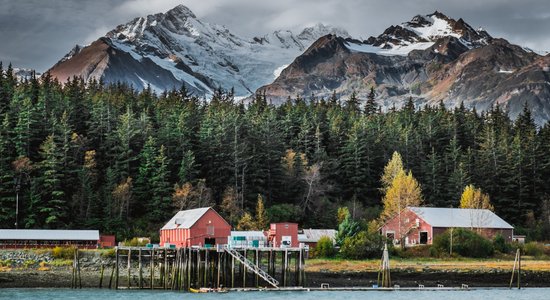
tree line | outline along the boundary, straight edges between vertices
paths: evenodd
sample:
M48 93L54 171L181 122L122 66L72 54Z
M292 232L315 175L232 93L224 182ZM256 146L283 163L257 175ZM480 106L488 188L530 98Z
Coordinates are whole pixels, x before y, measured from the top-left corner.
M95 228L124 237L154 234L177 210L214 205L235 227L244 215L253 216L260 197L270 221L296 221L305 227L337 228L337 208L346 206L354 220L367 222L379 216L386 187L380 179L395 150L401 154L404 168L413 174L421 187L424 206L458 207L463 189L471 183L490 196L495 212L516 226L535 229L529 233L539 238L549 237L550 186L546 183L550 172L550 126L537 128L527 106L514 122L498 105L483 114L461 106L449 110L443 104L416 108L411 100L402 108L382 112L373 90L367 99L341 99L335 94L327 99L295 97L280 105L272 105L264 95L257 95L246 104L235 100L232 92L219 90L207 101L189 94L185 87L157 95L150 89L137 91L122 83L106 85L93 80L87 83L75 77L62 85L48 75L19 82L12 74L11 65L5 72L0 65L0 227L13 229L16 216L16 194L19 198L19 228ZM404 180L411 174L403 173Z

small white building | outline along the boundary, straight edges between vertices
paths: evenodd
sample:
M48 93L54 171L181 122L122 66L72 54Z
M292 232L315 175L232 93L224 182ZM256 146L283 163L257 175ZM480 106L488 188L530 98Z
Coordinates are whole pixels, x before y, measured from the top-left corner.
M228 243L230 247L235 248L259 248L268 246L267 237L263 231L231 231L231 235L228 239Z

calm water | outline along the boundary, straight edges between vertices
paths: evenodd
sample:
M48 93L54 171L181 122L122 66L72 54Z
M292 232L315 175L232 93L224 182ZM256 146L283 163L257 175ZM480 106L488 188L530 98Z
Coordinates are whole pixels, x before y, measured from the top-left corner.
M453 300L489 300L493 299L502 300L510 299L517 300L550 300L550 288L533 289L518 290L496 289L465 291L403 291L383 292L379 291L359 292L260 292L236 292L224 294L193 294L177 292L145 291L119 291L88 289L79 290L61 289L0 289L0 299L30 299L34 300L51 299L80 299L93 300L98 299L102 300L113 299L129 300L148 299L174 300L191 299L256 300L284 299L289 300L297 299L304 300L321 300L325 299L334 300L341 299L350 300L383 299L408 300L438 299Z

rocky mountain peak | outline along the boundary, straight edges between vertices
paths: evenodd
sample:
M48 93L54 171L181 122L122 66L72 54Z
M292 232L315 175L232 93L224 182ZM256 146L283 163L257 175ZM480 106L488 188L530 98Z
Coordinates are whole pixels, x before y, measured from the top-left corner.
M179 5L171 9L165 13L166 16L173 17L180 19L184 19L191 18L196 19L197 17L196 16L189 8L182 4Z
M313 26L308 27L304 28L300 34L299 33L297 37L302 40L314 40L326 35L333 34L345 38L349 38L351 37L346 30L341 28L323 24L324 23L318 23Z

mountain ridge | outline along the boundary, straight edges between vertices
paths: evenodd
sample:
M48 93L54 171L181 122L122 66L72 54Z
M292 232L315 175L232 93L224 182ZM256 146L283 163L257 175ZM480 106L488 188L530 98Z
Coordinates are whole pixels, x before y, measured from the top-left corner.
M385 110L402 106L411 98L418 106L435 105L442 101L447 107L456 107L463 103L469 108L485 111L495 104L502 105L513 118L519 114L526 103L532 110L537 123L541 124L550 119L550 85L547 61L542 56L500 38L494 38L483 29L475 30L462 19L455 20L437 12L429 15L413 17L411 21L395 26L391 26L378 36L362 41L330 35L321 38L284 70L274 82L259 89L257 93L264 94L274 103L284 102L290 96L313 96L328 98L334 93L343 98L348 98L353 93L361 99L366 99L372 86L376 91L378 104Z
M328 33L334 32L345 36L349 36L344 30L320 24L304 29L297 35L290 31L282 30L250 39L238 36L224 26L201 21L188 7L180 5L166 12L136 18L109 31L101 40L110 46L109 50L119 53L128 53L132 58L127 58L128 64L133 65L143 60L149 65L157 65L152 75L137 68L127 71L134 74L121 76L110 56L105 60L104 67L95 73L86 72L92 67L82 61L79 69L64 67L72 60L78 60L79 53L91 46L77 46L48 71L63 82L75 75L80 76L87 80L91 77L109 82L118 78L131 84L138 89L144 88L148 85L152 85L153 89L159 92L165 89L179 88L183 83L197 95L211 95L213 90L221 87L227 90L233 88L237 96L246 96L252 94L257 88L272 81L283 67L287 65L317 38ZM161 75L167 83L155 79ZM109 52L102 48L97 50Z

